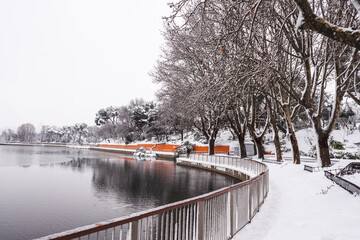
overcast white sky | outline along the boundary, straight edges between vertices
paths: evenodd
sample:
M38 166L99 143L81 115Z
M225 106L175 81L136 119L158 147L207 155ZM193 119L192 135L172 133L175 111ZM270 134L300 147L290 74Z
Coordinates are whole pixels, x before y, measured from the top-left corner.
M7 128L16 128L23 123L31 122L38 128L42 125L52 125L63 126L83 122L93 125L95 114L99 109L112 105L119 106L127 104L131 99L141 97L147 100L155 99L154 93L157 87L152 81L148 74L152 69L160 52L160 47L163 41L160 31L162 27L162 21L161 17L169 15L171 10L166 4L171 0L23 0L0 0L0 130Z

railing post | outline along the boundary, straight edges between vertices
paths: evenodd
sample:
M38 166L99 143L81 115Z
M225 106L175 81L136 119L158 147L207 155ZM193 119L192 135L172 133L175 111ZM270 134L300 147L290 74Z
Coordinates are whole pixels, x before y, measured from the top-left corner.
M248 201L249 213L249 222L251 222L252 218L252 183L254 182L251 182L248 186L248 193L249 197Z
M201 201L197 204L199 205L198 214L198 240L205 240L204 228L205 222L204 223L205 206L204 201Z
M258 178L257 181L257 198L258 204L257 209L258 213L260 209L260 182L261 184L260 179L262 178Z
M230 232L231 236L233 236L237 230L235 224L236 226L236 211L235 202L235 198L234 194L235 190L231 190L230 193Z
M130 228L131 240L137 240L138 238L138 221L135 221L130 223Z

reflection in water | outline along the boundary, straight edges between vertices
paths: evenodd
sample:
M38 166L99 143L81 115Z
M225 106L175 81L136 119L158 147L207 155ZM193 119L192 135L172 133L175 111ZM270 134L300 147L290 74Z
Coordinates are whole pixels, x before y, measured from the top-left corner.
M74 171L82 172L89 167L93 169L92 183L98 197L104 197L115 194L122 197L127 196L126 202L130 202L136 204L146 199L153 199L156 205L161 205L193 197L234 183L238 181L215 173L176 165L172 162L168 161L137 161L132 158L120 156L123 161L116 159L105 159L101 161L94 161L88 158L77 158L65 163L59 164L64 167L68 167Z
M58 163L68 161L75 156L84 157L86 156L93 157L100 155L89 151L85 151L80 149L74 149L62 147L53 147L31 146L12 146L0 145L0 167L5 166L17 166L40 165L45 164Z
M195 169L177 166L172 161L137 161L132 158L114 154L106 154L95 151L52 148L41 149L41 147L17 147L13 148L0 146L0 214L0 239L30 239L117 217L202 194L222 187L234 183L234 179L221 175Z

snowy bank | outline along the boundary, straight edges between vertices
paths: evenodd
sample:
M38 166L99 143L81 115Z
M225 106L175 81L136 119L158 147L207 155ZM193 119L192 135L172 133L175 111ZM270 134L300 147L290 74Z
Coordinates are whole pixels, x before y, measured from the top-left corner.
M320 240L324 239L348 240L359 239L360 209L360 198L350 194L339 186L335 184L325 177L323 171L311 173L303 170L304 165L294 165L286 161L283 165L268 164L271 173L270 180L270 193L259 213L256 215L251 224L245 226L233 239L253 239L260 240L264 239L271 240L276 239L309 240L313 239Z
M90 149L90 146L80 145L66 145L67 148L82 149Z

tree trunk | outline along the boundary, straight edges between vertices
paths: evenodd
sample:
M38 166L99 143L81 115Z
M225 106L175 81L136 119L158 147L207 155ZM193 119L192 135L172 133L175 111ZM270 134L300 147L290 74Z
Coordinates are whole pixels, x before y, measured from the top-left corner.
M243 136L238 136L238 140L240 148L240 157L242 158L246 158L247 156L245 141L245 135Z
M316 135L317 141L317 146L316 144L317 152L317 156L318 162L321 162L321 166L324 167L328 167L331 165L329 148L328 141L330 133L330 131L324 131L321 125L320 117L316 116L311 119L312 121L313 129ZM334 123L332 124L335 124L335 120Z
M215 147L215 139L210 139L209 142L209 155L214 155L215 153L214 149Z
M264 159L265 151L264 147L262 143L261 139L258 138L256 139L255 140L256 147L258 159Z
M181 137L181 141L185 140L184 139L184 131L182 130L180 131Z
M318 134L318 140L317 149L318 159L321 161L322 167L329 167L331 164L329 149L328 140L328 136L321 135L323 134Z
M271 119L271 123L274 133L274 139L273 139L275 147L276 155L277 162L281 162L282 160L282 155L281 148L280 144L279 133L276 122L276 117L272 115L270 121Z
M296 164L300 164L300 153L297 140L296 136L294 131L292 130L289 137L290 137L290 140L292 148L292 153L293 163Z
M235 134L238 139L240 150L240 157L242 158L246 158L247 156L245 143L246 125L247 124L242 124L241 118L239 116L241 115L236 108L232 108L232 111L234 116L232 118L227 112L226 115L227 119L230 124L230 126L233 131L234 132L230 132L234 135Z
M254 155L257 155L257 148L256 144L254 140L252 140L252 141L254 145L253 144Z
M276 155L277 162L281 162L282 160L282 155L280 141L278 133L278 131L277 131L275 132L274 133L274 140Z
M300 153L296 136L295 132L293 128L293 125L291 117L290 109L289 105L285 105L287 106L284 106L285 118L287 127L292 149L292 159L294 164L300 164Z

